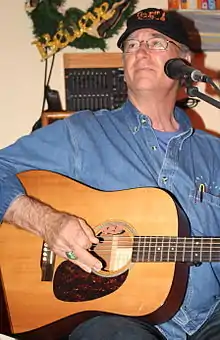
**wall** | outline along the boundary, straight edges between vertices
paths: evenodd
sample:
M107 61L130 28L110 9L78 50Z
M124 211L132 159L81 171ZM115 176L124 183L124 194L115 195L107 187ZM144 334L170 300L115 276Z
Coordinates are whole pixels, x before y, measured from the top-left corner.
M0 68L1 80L0 100L1 106L0 137L0 148L4 147L13 142L21 136L30 132L33 125L40 115L42 103L44 70L44 62L40 62L40 55L36 47L30 44L33 40L31 21L27 16L24 9L24 1L7 0L2 2L1 7L0 36L1 46ZM62 103L65 104L64 87L63 62L63 53L82 53L82 50L78 50L68 47L56 55L54 68L51 80L51 87L57 89L61 95ZM220 114L218 110L209 105L201 102L196 109L197 113L201 116L207 129L220 132ZM220 53L213 53L209 52L205 59L205 66L215 69L220 69L219 64ZM153 6L167 8L167 0L161 0L153 1L139 0L137 9ZM68 0L65 7L78 7L85 11L91 4L91 0L83 0L79 1ZM109 51L114 52L118 51L116 44L117 37L108 40ZM98 50L89 50L84 52L101 52Z

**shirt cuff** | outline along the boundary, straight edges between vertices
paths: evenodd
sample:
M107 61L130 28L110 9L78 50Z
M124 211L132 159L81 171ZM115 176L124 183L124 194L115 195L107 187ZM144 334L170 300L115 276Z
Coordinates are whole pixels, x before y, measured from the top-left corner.
M15 176L11 176L6 178L0 182L0 223L4 222L3 221L3 218L7 210L13 201L20 196L25 194L25 190L18 178Z

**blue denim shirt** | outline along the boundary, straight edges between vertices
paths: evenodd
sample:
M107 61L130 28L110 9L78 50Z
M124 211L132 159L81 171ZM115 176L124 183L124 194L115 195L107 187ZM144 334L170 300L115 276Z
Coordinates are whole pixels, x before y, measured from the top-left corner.
M185 113L181 109L175 108L175 116L181 126L181 132L169 141L165 157L160 148L149 118L139 112L128 100L121 108L112 111L102 110L96 112L82 111L73 115L66 119L52 124L18 140L15 144L0 151L0 217L1 221L7 208L15 198L25 192L15 174L30 169L45 169L63 174L96 188L103 190L116 190L148 186L160 187L172 192L177 199L187 215L191 223L192 235L220 236L220 142L218 138L198 130L194 131ZM165 336L169 339L185 339L185 333L192 334L202 325L217 305L220 298L220 263L204 263L198 267L191 267L188 288L182 307L170 321L158 326ZM195 204L195 196L201 183L206 186L202 202Z

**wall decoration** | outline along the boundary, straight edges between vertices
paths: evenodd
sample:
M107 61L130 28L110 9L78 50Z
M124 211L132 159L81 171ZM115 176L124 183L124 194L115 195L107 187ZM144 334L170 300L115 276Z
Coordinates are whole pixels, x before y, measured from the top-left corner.
M107 49L106 39L107 39L118 33L124 22L133 12L138 1L136 0L121 0L117 1L111 0L108 1L100 0L93 1L92 6L85 12L75 7L64 10L65 0L30 0L25 2L25 8L27 15L31 18L33 25L33 33L36 39L32 42L38 49L43 60L48 58L67 46L73 46L80 49L94 48L98 48L104 51Z

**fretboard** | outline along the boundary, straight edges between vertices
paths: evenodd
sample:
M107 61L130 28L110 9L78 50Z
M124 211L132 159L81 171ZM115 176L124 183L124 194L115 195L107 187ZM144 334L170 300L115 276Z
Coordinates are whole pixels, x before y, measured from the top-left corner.
M135 236L134 239L132 255L132 262L213 262L220 261L220 238L216 237L211 238L209 237L191 237L147 236Z

